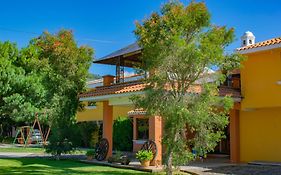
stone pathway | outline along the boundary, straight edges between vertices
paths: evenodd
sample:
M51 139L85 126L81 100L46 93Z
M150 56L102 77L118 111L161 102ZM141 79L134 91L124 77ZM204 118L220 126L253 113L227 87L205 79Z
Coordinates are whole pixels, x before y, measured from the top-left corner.
M190 165L181 167L181 170L188 172L195 173L193 174L212 175L281 175L281 166L278 166L278 164L262 164L258 165L248 164L234 164L228 163L228 159L221 159L215 158L217 159L209 159L205 160L202 162L198 161L190 163Z
M218 167L210 169L211 170L204 171L198 174L210 175L217 174L222 174L245 175L281 175L281 167L275 166L270 166L252 165L248 165L246 164L244 165L226 166L222 167Z

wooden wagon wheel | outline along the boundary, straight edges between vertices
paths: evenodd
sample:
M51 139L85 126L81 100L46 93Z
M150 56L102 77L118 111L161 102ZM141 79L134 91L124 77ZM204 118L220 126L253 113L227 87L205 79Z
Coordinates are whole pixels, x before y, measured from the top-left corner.
M154 141L150 140L146 142L145 142L141 148L141 150L143 150L152 151L153 155L153 157L152 162L154 160L157 155L158 152L156 143Z
M96 156L95 158L99 161L105 160L106 157L108 153L109 147L109 143L107 139L103 138L98 142L96 149Z

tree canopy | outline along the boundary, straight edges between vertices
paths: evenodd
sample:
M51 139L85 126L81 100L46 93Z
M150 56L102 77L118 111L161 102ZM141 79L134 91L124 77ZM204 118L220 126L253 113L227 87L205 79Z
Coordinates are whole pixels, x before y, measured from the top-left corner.
M45 104L45 95L46 91L42 83L42 78L32 71L28 72L19 64L19 59L23 57L25 53L23 53L17 49L16 45L9 42L0 43L0 95L0 114L2 118L10 117L17 121L30 121L34 119L34 113L40 111Z
M65 143L65 140L73 141L74 134L69 134L72 130L76 114L79 104L78 94L85 90L86 80L88 76L88 70L91 64L93 53L93 49L86 46L78 46L71 31L65 30L61 30L56 34L52 34L45 32L37 38L32 39L27 47L18 50L16 45L9 42L0 43L0 116L3 118L11 118L18 121L23 121L29 124L34 120L35 112L47 113L47 117L41 116L40 121L52 126L53 132L51 143Z
M164 135L163 142L166 147L166 164L168 168L168 174L172 174L172 165L180 165L186 163L194 158L194 151L199 156L203 156L208 152L213 150L216 145L224 135L222 131L228 123L228 119L227 115L233 103L230 97L219 97L219 85L225 81L226 76L225 72L237 68L241 60L241 56L236 54L226 54L225 49L234 39L234 29L223 26L218 26L211 24L209 11L204 3L192 1L186 6L182 3L178 1L170 1L161 8L160 13L156 12L141 22L137 22L135 33L137 37L139 45L143 48L142 55L143 64L141 68L149 73L149 78L147 78L147 85L144 96L136 96L133 99L137 107L141 107L146 109L150 115L158 115L162 117L164 121ZM210 76L208 68L215 65L221 69Z
M75 118L77 110L79 106L79 101L78 94L85 90L86 80L88 76L88 70L92 61L93 49L86 46L78 46L74 39L73 34L69 31L63 30L54 35L46 32L39 37L31 41L29 47L37 50L38 57L43 64L44 62L44 67L37 71L44 70L43 77L43 83L47 90L46 93L47 107L49 111L53 134L50 139L50 143L48 146L47 151L59 156L61 154L72 150L73 146L75 146L75 125L76 121Z

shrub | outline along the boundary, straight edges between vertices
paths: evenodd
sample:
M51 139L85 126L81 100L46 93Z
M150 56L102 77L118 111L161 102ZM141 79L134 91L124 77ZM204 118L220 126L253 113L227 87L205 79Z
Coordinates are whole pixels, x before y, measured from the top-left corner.
M113 128L113 146L114 150L127 151L132 151L133 143L132 145L133 135L133 128L131 119L127 117L119 117L114 121Z
M62 153L63 154L71 153L75 150L80 139L78 134L77 129L75 125L64 125L66 126L59 125L62 127L54 127L52 128L52 132L49 138L49 143L45 148L47 153L49 153L56 157L56 159L59 159Z
M136 158L140 161L145 161L152 160L153 159L153 155L152 151L148 150L150 151L146 150L141 150L136 153Z
M94 149L90 149L92 150L88 150L86 153L86 156L94 156L95 154L95 150Z
M13 137L5 136L0 136L0 143L8 144L12 144L14 139Z
M119 151L117 151L117 152L110 157L109 156L108 162L111 163L115 162L119 162L122 155L123 154Z
M64 141L58 141L60 140L55 141L51 141L46 147L46 152L52 154L56 159L60 159L61 154L64 154L69 153L75 150L74 149L74 148L71 142L66 139L62 140Z
M89 147L94 147L97 142L99 139L99 128L100 128L98 123L96 122L81 122L77 124L80 136L80 145L78 146Z
M111 163L118 162L116 163L121 163L123 165L127 165L129 164L131 160L130 159L127 155L123 155L122 152L118 151L114 154L114 155L108 158L108 162Z

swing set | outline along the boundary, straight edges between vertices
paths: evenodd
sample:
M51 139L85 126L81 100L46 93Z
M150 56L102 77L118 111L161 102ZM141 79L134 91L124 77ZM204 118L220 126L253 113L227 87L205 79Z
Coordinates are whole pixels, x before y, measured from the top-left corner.
M40 114L36 113L35 114L35 119L32 126L23 126L18 129L14 140L13 143L13 144L17 143L22 145L27 146L31 144L46 145L47 145L47 141L51 130L50 125L45 133L45 135L42 131L38 116ZM43 114L46 115L46 113Z

